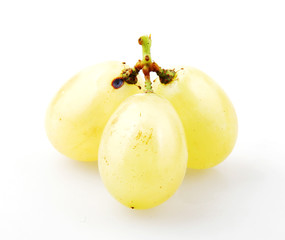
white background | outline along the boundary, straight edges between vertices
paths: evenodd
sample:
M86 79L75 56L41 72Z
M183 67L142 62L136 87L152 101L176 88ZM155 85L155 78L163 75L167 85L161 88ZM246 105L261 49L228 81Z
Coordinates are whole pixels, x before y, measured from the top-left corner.
M284 83L285 79L285 12L284 1L241 1L123 1L51 1L9 1L1 0L0 5L0 109L1 116L0 133L1 144L0 167L0 239L167 239L285 239L285 113ZM125 61L132 66L141 56L141 49L137 42L139 36L152 33L152 58L165 68L181 64L197 67L213 77L227 93L235 106L239 121L239 135L237 145L228 159L213 169L203 170L189 170L181 187L171 199L156 208L147 210L131 210L116 202L109 194L101 182L96 163L85 163L73 161L59 154L48 141L44 129L44 115L50 100L63 83L80 70L90 65L107 60Z

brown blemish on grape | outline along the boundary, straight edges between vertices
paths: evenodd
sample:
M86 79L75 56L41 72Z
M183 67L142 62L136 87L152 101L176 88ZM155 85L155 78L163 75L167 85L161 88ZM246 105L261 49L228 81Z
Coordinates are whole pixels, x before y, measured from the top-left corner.
M111 124L113 125L118 121L118 117L116 117L116 118L112 120Z
M149 138L147 138L145 143L148 144L152 137L153 129L153 128L150 129L151 131L148 137Z
M147 54L145 57L146 62L147 61L149 61L149 56Z
M115 78L111 83L111 85L114 89L118 89L122 87L123 86L125 81L121 78ZM116 80L122 80L122 84L119 86L118 87L114 85L114 84Z
M139 131L136 137L136 140L139 140L142 134L142 133L143 132Z
M134 201L133 200L129 202L130 208L133 209L134 209L134 205L133 207L134 203Z
M148 144L152 137L152 132L147 139L145 143Z
M136 141L137 140L141 139L141 143L143 143L147 145L151 139L152 137L153 131L153 127L152 129L151 127L150 132L149 134L143 134L142 131L139 131L136 137ZM134 149L136 148L136 144L133 148ZM141 117L141 112L140 115Z
M122 62L122 64L126 64L126 62Z
M107 156L104 156L104 160L106 165L109 166L109 163L106 157Z
M139 86L138 87L141 91L141 86Z

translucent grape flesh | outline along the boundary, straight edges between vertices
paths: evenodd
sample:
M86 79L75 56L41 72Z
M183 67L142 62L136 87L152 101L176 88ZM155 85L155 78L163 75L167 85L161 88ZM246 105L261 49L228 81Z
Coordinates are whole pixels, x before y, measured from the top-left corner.
M169 102L155 94L148 93L146 94L138 94L130 97L124 102L119 107L109 120L103 133L99 150L99 168L100 174L105 185L111 194L121 203L131 208L140 209L150 208L159 205L173 195L183 180L187 166L187 150L184 132L182 124L176 112Z
M179 115L184 127L187 140L188 152L189 152L188 167L196 169L203 169L215 166L224 160L231 152L235 144L237 137L237 132L238 128L237 117L233 105L225 93L209 76L195 68L187 67L182 68L177 68L177 75L173 82L166 84L161 84L157 78L153 85L154 91L158 94L164 97L170 101Z
M109 118L119 105L128 97L139 92L138 86L124 83L122 87L115 89L112 85L112 81L120 75L123 69L128 66L120 62L111 61L95 65L84 69L67 82L58 92L52 101L48 108L46 116L46 130L49 140L58 151L67 156L73 159L83 161L93 161L97 160L99 143L104 128Z

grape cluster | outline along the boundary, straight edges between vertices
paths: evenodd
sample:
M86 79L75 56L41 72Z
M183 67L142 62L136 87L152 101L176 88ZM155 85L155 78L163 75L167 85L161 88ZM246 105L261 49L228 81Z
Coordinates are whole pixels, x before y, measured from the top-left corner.
M153 207L162 203L174 194L182 182L187 168L203 169L212 167L223 161L231 152L235 144L237 136L237 119L235 111L229 99L224 92L209 76L197 69L185 66L169 70L161 68L151 60L150 53L151 40L150 36L142 36L139 41L143 48L143 58L132 69L123 62L110 61L86 68L69 80L57 93L48 108L46 118L46 130L49 140L58 151L73 159L81 161L98 161L99 171L104 184L112 195L120 202L126 206L135 209L144 209ZM158 78L151 83L149 75L150 71L157 72ZM142 79L139 74L141 69L145 76L144 88Z

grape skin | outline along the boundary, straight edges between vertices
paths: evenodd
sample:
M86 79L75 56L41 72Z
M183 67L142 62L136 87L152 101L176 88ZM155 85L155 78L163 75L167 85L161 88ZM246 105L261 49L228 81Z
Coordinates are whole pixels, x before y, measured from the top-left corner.
M123 69L129 67L121 62L113 61L109 61L88 67L80 72L68 81L58 92L47 109L45 125L46 127L46 132L51 143L58 151L72 159L83 161L93 161L97 160L99 143L104 128L109 118L119 105L122 102L128 97L141 91L138 86L125 83L117 89L112 86L112 82L115 78L119 77Z
M152 93L146 93L132 96L122 103L109 120L104 130L99 149L99 169L102 180L109 191L118 201L128 207L138 209L144 209L153 207L159 205L173 195L180 185L184 177L187 166L187 162L188 156L185 136L182 124L177 114L174 109L168 101Z
M154 80L153 88L156 93L164 97L170 101L179 115L184 127L186 135L189 155L188 168L203 169L215 166L224 160L231 152L235 144L237 137L238 126L237 117L233 105L225 93L211 78L201 71L197 69L189 67L182 68L176 68L177 72L176 78L170 83L165 85L160 83L159 79Z

